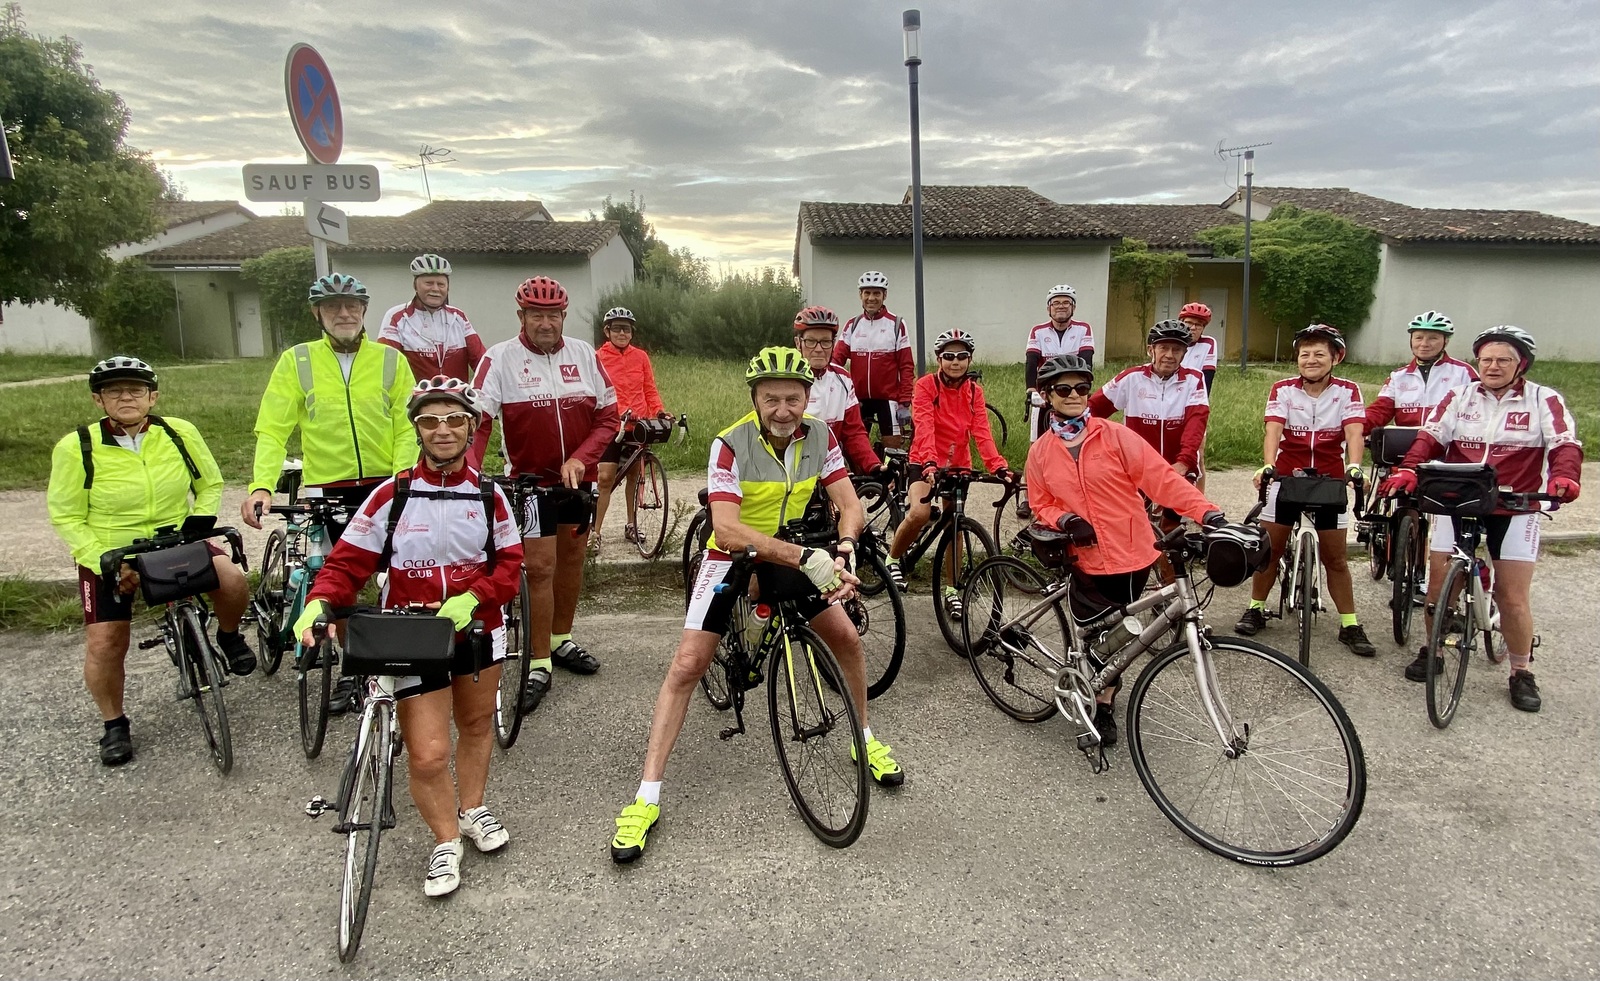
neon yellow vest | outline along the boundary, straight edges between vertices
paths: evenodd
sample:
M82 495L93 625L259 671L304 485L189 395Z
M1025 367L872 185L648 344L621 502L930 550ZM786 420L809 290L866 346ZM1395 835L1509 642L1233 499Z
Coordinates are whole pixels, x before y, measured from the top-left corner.
M731 449L737 462L741 493L740 522L765 535L775 536L785 523L802 516L823 473L828 453L828 429L824 422L810 415L803 416L801 430L805 435L792 441L782 461L762 435L758 415L753 411L724 430L717 437ZM708 544L713 548L717 547L714 535Z

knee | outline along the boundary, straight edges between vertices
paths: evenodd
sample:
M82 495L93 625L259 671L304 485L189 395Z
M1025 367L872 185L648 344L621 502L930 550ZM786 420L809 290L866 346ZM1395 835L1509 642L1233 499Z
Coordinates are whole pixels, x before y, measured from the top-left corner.
M1322 554L1324 566L1330 575L1347 574L1348 568L1347 555L1342 551L1334 552L1325 549Z
M481 737L487 735L491 725L494 704L492 700L479 700L483 704L456 705L454 709L454 718L458 735L462 737Z
M240 568L224 557L217 557L212 561L216 569L219 583L217 593L232 597L244 596L248 588L245 576Z
M667 674L667 684L674 689L687 691L693 688L700 680L709 666L711 658L709 650L703 655L681 648L674 656Z
M450 743L448 738L418 738L408 734L406 740L406 752L409 758L409 771L413 780L431 780L447 775L448 769Z
M530 584L548 585L554 578L556 563L555 549L551 548L547 556L542 548L537 555L533 552L525 552L525 567Z

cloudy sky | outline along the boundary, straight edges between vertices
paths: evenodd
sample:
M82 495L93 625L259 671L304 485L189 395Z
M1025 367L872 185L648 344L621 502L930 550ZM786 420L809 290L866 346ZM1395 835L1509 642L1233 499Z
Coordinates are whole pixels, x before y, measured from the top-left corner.
M194 199L239 197L242 162L302 159L284 106L283 57L295 41L313 43L329 63L344 103L345 162L380 165L384 200L348 211L402 213L423 203L421 173L402 169L423 143L452 148L459 162L430 171L436 198L541 198L558 218L581 218L606 195L642 194L660 237L732 268L789 263L799 200L898 201L909 180L907 87L901 52L901 2L805 0L526 3L522 0L292 2L217 0L23 0L32 32L77 37L101 81L124 97L134 114L130 140L176 174ZM923 0L922 110L924 183L1021 183L1059 201L1221 202L1237 177L1217 145L1272 142L1258 152L1257 183L1349 188L1419 206L1537 209L1600 224L1600 5L1588 0L1340 2L1089 2L1085 0Z

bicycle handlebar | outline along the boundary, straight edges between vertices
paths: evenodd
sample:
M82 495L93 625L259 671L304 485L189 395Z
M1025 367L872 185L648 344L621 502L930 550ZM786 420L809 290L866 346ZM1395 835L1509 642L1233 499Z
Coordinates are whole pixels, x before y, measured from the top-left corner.
M554 498L569 497L591 505L597 500L598 494L596 490L586 487L569 488L562 484L552 485L540 484L541 478L530 475L502 476L490 477L494 482L509 493L520 493L525 495L546 496Z
M225 537L230 545L232 561L248 572L248 566L241 535L236 529L230 526L214 527L202 532L185 532L176 526L164 526L156 528L151 538L137 539L129 545L103 553L101 557L101 575L108 579L114 578L127 558L139 554L167 549L219 537Z

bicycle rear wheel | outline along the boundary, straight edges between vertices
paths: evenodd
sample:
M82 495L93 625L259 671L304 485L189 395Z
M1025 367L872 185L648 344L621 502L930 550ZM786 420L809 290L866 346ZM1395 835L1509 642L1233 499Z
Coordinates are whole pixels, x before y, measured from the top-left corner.
M1370 521L1368 535L1368 574L1373 581L1381 581L1393 564L1388 520L1381 516L1375 516Z
M861 582L856 596L842 604L860 639L865 665L869 699L876 699L891 687L902 665L906 641L906 620L903 597L890 578L883 557L874 549L863 549L856 564L856 573Z
M262 674L269 676L275 674L280 667L285 649L283 641L285 594L287 584L286 563L287 556L286 535L282 529L276 529L270 534L264 550L257 587L253 599L257 648Z
M531 619L531 607L525 569L519 572L519 589L517 594L504 608L505 656L499 681L494 712L494 725L497 744L503 749L510 749L517 740L523 720L521 704L529 677L531 664L527 641L528 625Z
M844 678L831 651L808 626L791 626L785 636L774 639L768 665L768 701L772 737L786 784L802 819L820 841L834 848L848 847L859 837L866 821L868 802L868 777L864 738L858 711L846 693Z
M1008 440L1008 427L1006 418L1000 410L992 403L986 403L986 408L991 417L991 435L995 436L997 443L1003 446ZM998 424L998 432L994 431L994 424Z
M347 834L338 925L338 949L341 962L347 962L353 958L359 947L368 913L392 772L393 715L390 707L382 706L365 715L366 723L353 749L353 765L348 783L348 797L341 801L341 825Z
M1393 637L1396 643L1405 648L1409 643L1415 607L1415 594L1419 586L1426 556L1416 516L1408 513L1400 517L1391 544L1392 568L1391 613Z
M690 569L692 561L703 552L711 532L708 512L701 508L691 519L685 531L682 546L682 555L681 560L686 590L694 581L694 575Z
M1162 813L1195 842L1217 855L1252 866L1302 865L1326 854L1347 836L1360 818L1367 784L1364 756L1356 731L1338 700L1314 674L1276 650L1241 638L1213 637L1201 641L1209 651L1211 687L1219 710L1239 735L1225 747L1212 727L1197 680L1195 659L1185 643L1171 646L1150 661L1130 690L1126 730L1131 761L1146 790Z
M332 637L333 629L330 623L329 633L317 647L307 650L296 641L296 665L301 743L304 754L309 759L316 759L322 750L328 722L328 704L332 689L332 678L336 661Z
M669 509L670 501L667 476L660 460L651 452L645 451L641 457L634 496L635 514L634 521L637 534L634 544L642 558L653 559L659 556L664 542L670 513Z
M1426 687L1426 703L1429 720L1436 728L1443 729L1449 726L1459 705L1464 687L1467 668L1477 636L1473 619L1476 612L1469 599L1471 569L1467 563L1454 558L1448 566L1435 608L1427 662Z
M1309 666L1311 643L1315 620L1315 607L1318 600L1318 592L1315 579L1317 560L1314 537L1303 538L1296 549L1296 571L1298 642L1298 653L1300 665Z
M1047 591L1047 580L1035 568L1014 557L1002 556L983 562L974 573L964 592L963 643L980 687L997 708L1016 720L1032 723L1044 721L1056 714L1055 691L1056 661L1068 651L1070 633L1059 602L1029 615Z
M1026 559L1031 558L1031 548L1017 541L1017 535L1031 524L1031 520L1024 520L1017 517L1015 505L1019 498L1026 493L1026 486L1020 483L1007 488L996 505L991 528L993 539L999 554L1016 556Z
M960 614L954 609L950 599L959 599L972 574L982 562L996 555L997 550L988 530L973 518L963 515L958 525L947 525L941 533L935 552L932 576L932 596L936 619L945 641L952 651L966 657L960 624ZM954 579L946 566L952 543L960 539L960 561L955 563ZM947 587L954 591L948 598L944 593Z
M225 676L197 615L193 609L184 609L180 623L180 670L185 671L194 707L198 715L214 766L223 774L230 773L233 763L231 734L222 692Z

